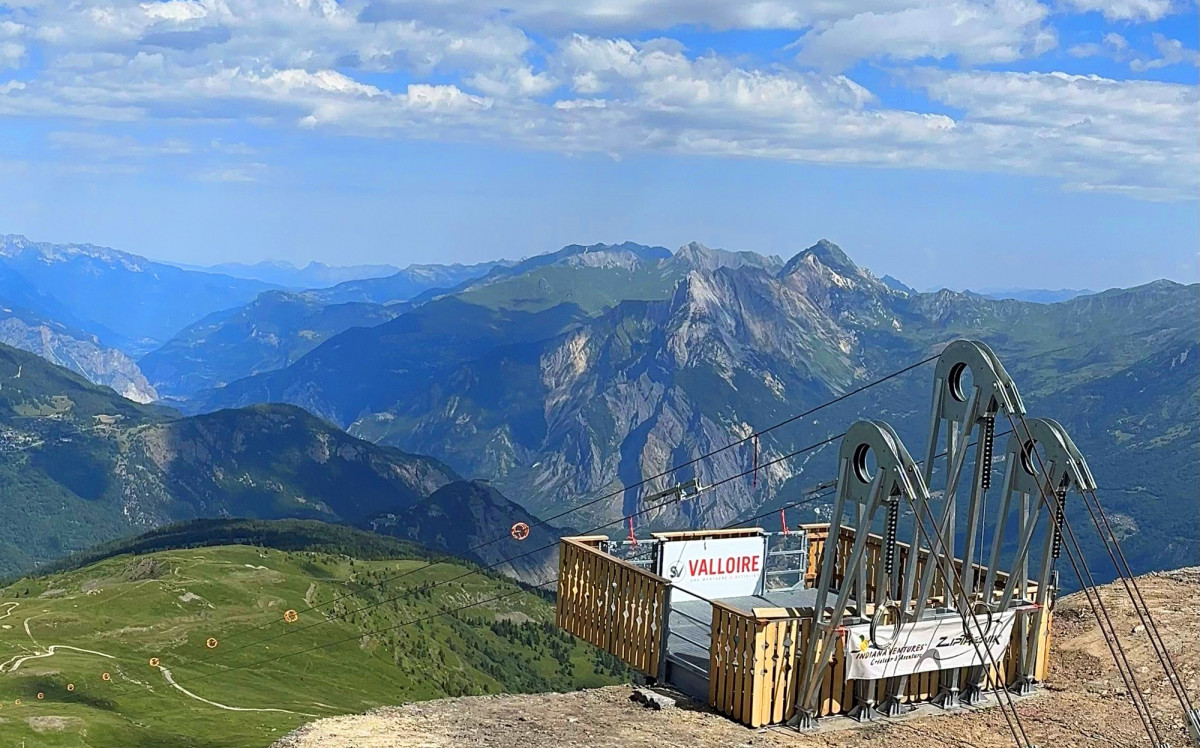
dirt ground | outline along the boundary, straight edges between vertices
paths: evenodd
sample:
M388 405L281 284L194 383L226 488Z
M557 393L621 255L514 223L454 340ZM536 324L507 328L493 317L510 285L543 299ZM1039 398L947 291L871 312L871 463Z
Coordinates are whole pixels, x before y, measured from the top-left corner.
M631 687L612 687L574 693L456 698L378 709L366 714L320 720L297 730L274 744L274 748L512 748L695 748L699 746L857 746L869 743L879 745L980 747L1013 745L1014 737L1002 710L996 707L965 713L918 716L892 723L803 735L787 728L749 729L683 700L680 708L652 711L629 701ZM1082 593L1059 600L1053 630L1051 674L1041 694L1015 705L1028 742L1040 746L1146 746L1148 741ZM1200 567L1140 577L1139 584L1194 704L1200 702ZM1120 583L1099 589L1165 742L1175 746L1187 745L1182 712Z

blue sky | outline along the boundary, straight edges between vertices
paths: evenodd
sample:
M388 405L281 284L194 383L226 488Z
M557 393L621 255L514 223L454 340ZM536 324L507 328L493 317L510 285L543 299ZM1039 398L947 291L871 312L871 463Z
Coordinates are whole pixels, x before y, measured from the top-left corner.
M199 264L268 258L335 263L472 261L535 254L574 242L631 240L674 247L689 241L787 256L823 237L838 242L857 262L920 287L1108 287L1167 277L1191 282L1197 277L1200 102L1196 55L1200 14L1194 0L825 0L818 2L695 0L514 0L501 9L478 0L107 0L0 0L0 231L56 242L92 242L163 259Z

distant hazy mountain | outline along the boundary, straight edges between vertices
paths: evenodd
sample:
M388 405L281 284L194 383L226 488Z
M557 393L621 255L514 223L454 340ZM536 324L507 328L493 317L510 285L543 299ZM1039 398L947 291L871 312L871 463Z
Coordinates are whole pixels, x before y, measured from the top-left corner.
M53 300L71 319L53 318L72 323L129 354L138 355L160 345L180 330L211 313L243 304L272 286L258 281L188 270L111 249L89 245L58 245L30 241L22 236L8 235L0 237L0 263L20 276L26 284L25 292Z
M270 400L296 403L373 440L436 456L463 473L492 477L497 488L539 514L602 495L803 410L937 351L940 345L960 336L990 341L1019 383L1032 415L1059 418L1093 460L1105 501L1134 530L1125 547L1140 569L1188 562L1196 543L1197 440L1200 320L1200 287L1163 282L1048 305L945 291L929 294L898 292L856 264L837 246L823 241L795 255L780 269L770 263L714 264L687 257L629 260L638 254L618 248L572 252L520 274L478 282L462 292L419 307L381 326L338 334L287 368L232 383L203 401L208 408ZM927 425L931 371L922 369L763 439L763 460L825 438L862 415L889 419L918 451ZM655 525L722 524L771 498L832 477L832 447L805 459L765 469L756 484L740 480L652 518ZM694 468L705 484L745 470L752 458L748 448L726 452ZM593 519L615 519L639 505L636 490L597 506ZM678 260L690 268L675 275L667 267ZM623 291L643 296L613 303Z
M313 261L301 268L288 261L266 260L251 264L235 262L221 263L209 266L196 266L180 265L182 267L247 279L252 279L294 290L321 288L349 281L386 276L399 272L400 268L387 264L370 264L343 266L332 266Z
M162 395L169 397L189 397L205 389L218 388L239 379L285 367L332 336L351 327L368 327L381 324L425 302L446 296L497 311L540 313L559 306L556 321L564 327L536 328L547 335L574 324L580 315L595 314L626 299L666 299L677 282L693 268L758 267L776 270L784 264L780 258L708 248L692 242L673 255L667 249L628 242L617 245L574 245L513 263L490 263L474 266L433 266L411 268L388 277L363 280L299 293L269 291L240 308L218 311L186 329L138 362ZM452 289L424 287L431 283L447 284L469 275ZM394 302L420 288L425 290L411 302ZM446 307L438 306L422 315L440 315ZM427 350L417 350L405 356L424 356ZM392 301L385 306L369 299Z
M571 245L555 252L526 259L512 266L495 268L485 277L461 285L460 290L415 307L391 321L368 330L352 330L330 339L284 371L268 372L233 382L221 389L197 395L194 401L181 405L191 411L270 401L294 402L338 423L349 423L365 412L386 411L394 394L427 388L443 372L498 346L529 344L557 335L625 301L668 299L677 283L696 267L776 268L782 263L776 258L711 249L693 243L674 256L665 248L626 243L619 245Z
M390 320L405 310L406 306L359 303L324 304L314 294L268 290L244 306L211 314L177 334L163 346L139 359L141 369L164 397L183 397L204 389L224 386L228 382L262 372L283 368L331 337L352 327L370 327Z
M186 419L167 407L138 405L27 352L0 345L0 575L28 570L32 564L173 521L202 517L313 518L368 527L371 522L425 505L442 488L448 507L425 506L420 531L405 533L406 538L455 551L458 534L503 534L511 524L530 515L496 493L477 517L465 514L457 489L447 489L463 480L441 461L362 441L295 407L283 405L229 410ZM514 571L538 576L548 559L532 557Z
M916 294L917 291L899 280L890 275L885 275L879 280L890 289L908 294Z
M312 288L311 292L326 303L344 303L351 302L384 304L411 300L424 293L440 289L449 289L483 276L497 268L507 266L508 262L500 260L469 265L413 265L387 276L347 281L328 288Z
M16 271L0 262L0 342L34 353L84 376L94 383L109 386L127 398L143 403L157 399L157 393L143 375L136 363L123 352L104 344L96 335L81 328L82 324L57 300L39 291Z
M1056 290L1044 289L982 289L978 294L994 299L1010 299L1048 304L1066 301L1082 296L1095 294L1097 292L1087 289L1060 289Z

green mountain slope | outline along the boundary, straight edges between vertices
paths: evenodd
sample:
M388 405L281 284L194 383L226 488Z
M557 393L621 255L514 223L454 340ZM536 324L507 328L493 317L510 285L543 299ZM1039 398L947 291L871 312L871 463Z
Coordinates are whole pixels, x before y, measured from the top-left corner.
M284 404L225 410L187 418L165 407L138 405L26 352L0 345L0 517L0 574L14 573L92 545L179 520L207 517L312 518L366 527L381 516L409 511L427 503L440 488L464 483L455 472L437 460L362 441L296 407ZM446 517L458 532L480 536L504 534L513 522L530 520L524 510L496 494L479 516L426 508L434 516ZM425 521L410 538L444 550L455 535L434 521ZM546 560L532 558L515 570L534 574Z
M355 557L355 542L375 551L383 539L364 533L325 535L318 522L289 522L279 529L272 523L232 523L223 531L232 540L248 534L286 549L220 544L222 530L209 527L204 547L109 557L77 569L17 582L0 592L0 742L6 745L147 747L152 746L261 746L312 718L407 701L469 694L563 690L619 682L624 671L607 656L553 629L553 607L544 596L523 591L497 576L478 573L430 590L430 585L467 573L470 567L405 558L403 544L392 542L399 556L384 558L374 551ZM439 618L438 612L500 595L509 596ZM324 546L320 551L296 550L297 537ZM405 593L401 598L358 613L353 611ZM284 622L285 610L299 611L297 623ZM389 585L378 580L411 572Z

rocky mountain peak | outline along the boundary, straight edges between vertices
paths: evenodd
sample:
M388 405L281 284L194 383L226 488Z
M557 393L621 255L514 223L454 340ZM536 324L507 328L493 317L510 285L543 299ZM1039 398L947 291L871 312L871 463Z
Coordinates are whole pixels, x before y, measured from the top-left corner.
M778 257L761 255L755 252L743 251L733 251L708 247L698 242L693 241L680 247L675 253L672 259L690 269L711 271L723 267L739 268L748 266L765 268L773 272L783 263Z
M794 273L805 267L815 268L822 267L843 277L850 277L862 275L863 271L848 257L842 249L835 244L825 239L821 239L817 243L794 256L779 273L780 278Z

